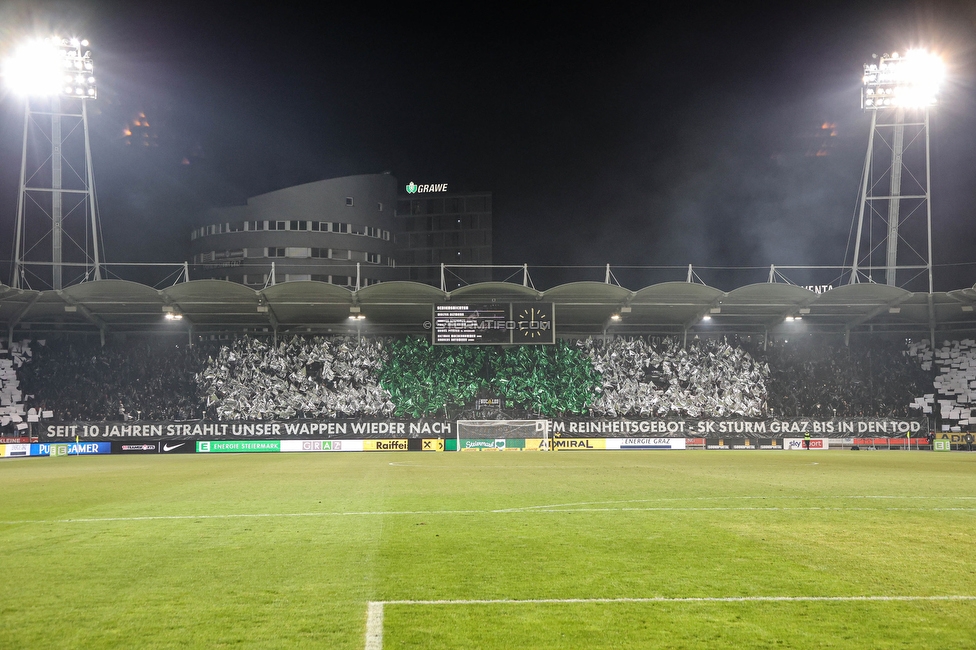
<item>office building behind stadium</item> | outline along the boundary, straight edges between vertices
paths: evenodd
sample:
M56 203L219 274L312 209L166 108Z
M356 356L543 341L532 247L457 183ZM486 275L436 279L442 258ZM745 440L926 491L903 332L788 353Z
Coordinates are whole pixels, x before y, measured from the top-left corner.
M329 179L286 188L249 198L244 205L215 208L206 213L200 226L191 231L190 242L194 278L224 279L259 289L270 284L313 279L354 289L389 280L410 280L441 287L443 270L445 289L492 280L492 192L448 192L448 184L404 185L405 192L397 195L397 181L391 174L372 174Z
M328 179L286 188L249 198L244 205L215 208L207 212L202 224L189 235L194 278L224 279L259 289L274 283L308 280L320 281L355 289L384 281L402 279L396 268L395 213L397 199L396 178L389 174L371 174Z
M403 267L405 279L441 287L443 264L443 289L452 290L468 284L491 281L492 247L492 192L451 192L448 184L418 184L410 182L401 187L405 190L398 197L396 220L398 225L396 238L398 263Z

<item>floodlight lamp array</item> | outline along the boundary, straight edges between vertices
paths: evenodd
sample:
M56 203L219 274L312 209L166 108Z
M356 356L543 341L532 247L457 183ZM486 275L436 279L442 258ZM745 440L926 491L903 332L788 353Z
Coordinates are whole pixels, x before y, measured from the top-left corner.
M20 94L31 96L59 96L80 99L96 99L97 89L92 60L87 39L55 37L27 41L21 45L4 65L4 75L9 86Z
M877 64L865 64L862 82L862 110L876 110L894 108L927 108L936 104L939 87L945 76L945 65L938 56L925 50L917 49L910 51L903 56L896 53L882 55Z

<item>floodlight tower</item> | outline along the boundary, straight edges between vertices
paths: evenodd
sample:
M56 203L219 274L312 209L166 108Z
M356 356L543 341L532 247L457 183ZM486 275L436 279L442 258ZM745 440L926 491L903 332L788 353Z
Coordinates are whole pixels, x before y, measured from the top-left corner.
M874 281L874 272L883 270L885 284L898 287L898 270L913 273L903 285L927 273L929 294L933 291L932 260L932 229L929 118L929 109L936 104L939 87L944 77L944 65L938 56L917 48L902 55L895 53L882 55L876 63L864 65L861 106L871 114L871 124L861 186L854 254L849 282ZM872 262L883 248L885 255L883 265ZM899 265L899 249L903 255L903 263ZM862 243L866 251L862 259ZM924 213L925 223L920 222Z
M101 278L100 237L97 217L86 104L97 96L92 59L87 40L53 37L24 42L4 65L5 82L16 92L25 96L25 117L13 263L12 284L14 288L30 288L31 281L60 291L66 284Z

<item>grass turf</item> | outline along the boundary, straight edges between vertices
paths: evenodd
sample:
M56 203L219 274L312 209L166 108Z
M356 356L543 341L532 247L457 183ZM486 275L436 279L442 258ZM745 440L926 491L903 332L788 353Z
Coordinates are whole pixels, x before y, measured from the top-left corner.
M392 600L784 596L976 596L976 455L891 452L629 452L340 453L76 457L0 461L0 542L5 550L0 581L0 648L198 647L363 648L367 602ZM944 601L399 604L385 606L384 648L976 647L976 601Z

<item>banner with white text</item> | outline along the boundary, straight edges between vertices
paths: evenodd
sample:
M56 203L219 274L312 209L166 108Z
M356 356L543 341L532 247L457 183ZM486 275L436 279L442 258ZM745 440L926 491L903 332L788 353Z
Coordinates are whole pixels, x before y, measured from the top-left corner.
M410 420L392 419L368 420L301 420L258 422L220 421L168 422L66 422L33 424L31 434L39 442L201 440L364 440L441 439L457 437L457 421L433 418ZM609 419L558 418L531 422L543 424L550 438L583 439L609 438L674 439L741 439L756 440L774 438L852 438L859 437L916 438L928 436L930 429L926 419L841 418L833 419L800 418L736 419L661 419L657 418ZM533 437L540 437L540 431L533 429Z

